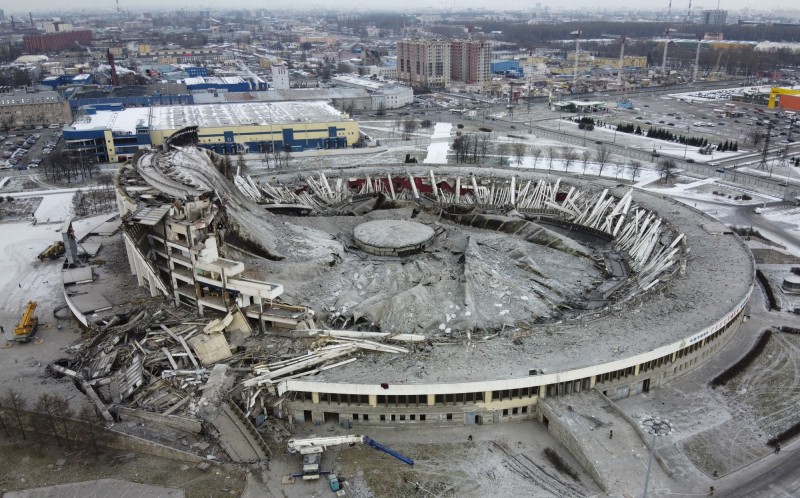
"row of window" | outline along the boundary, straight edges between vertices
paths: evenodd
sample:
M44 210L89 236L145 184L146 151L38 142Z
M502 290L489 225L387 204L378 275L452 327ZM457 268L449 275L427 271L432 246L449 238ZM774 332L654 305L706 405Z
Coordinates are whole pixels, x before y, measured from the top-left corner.
M436 394L434 398L436 406L451 406L490 401L499 401L538 397L543 387L548 396L553 396L588 391L590 387L590 377L544 386L534 386L524 388L492 391L491 399L486 401L484 392L453 393L449 394ZM428 406L428 395L377 395L377 407L411 407ZM369 395L329 393L319 393L319 403L358 406L369 406ZM609 382L635 375L635 366L624 368L595 376L596 383ZM672 363L672 353L656 359L640 364L640 373ZM720 329L706 338L707 344L717 339L735 323L742 312ZM697 342L676 352L676 360L692 354L699 349L703 341ZM297 392L298 399L312 401L312 392ZM695 358L675 369L676 372L696 362Z

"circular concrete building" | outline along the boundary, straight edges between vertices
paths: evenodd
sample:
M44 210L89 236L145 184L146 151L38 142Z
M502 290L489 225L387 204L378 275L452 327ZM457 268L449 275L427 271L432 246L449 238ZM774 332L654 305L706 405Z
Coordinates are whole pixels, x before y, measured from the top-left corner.
M542 417L539 401L549 397L594 391L615 400L656 388L702 364L728 342L740 324L754 283L754 261L744 242L726 226L696 210L659 195L600 180L558 179L528 171L500 172L465 182L463 168L443 167L435 170L405 166L391 171L391 185L369 197L356 198L326 223L347 224L355 217L367 218L351 226L359 247L372 254L389 255L420 249L412 265L347 256L310 284L318 298L340 323L375 323L382 333L425 335L423 346L404 345L409 353L372 355L369 362L354 362L307 377L281 381L278 391L291 397L284 407L290 420L322 422L347 419L356 424L473 424ZM374 168L348 171L348 185L360 196L361 185L376 185ZM316 218L293 217L291 223L328 227ZM447 237L435 237L431 226L447 226ZM345 283L336 275L343 272L355 280ZM287 198L301 185L289 185Z
M421 223L403 220L377 220L360 224L354 228L354 237L357 244L362 250L368 253L381 256L405 256L418 253L432 240L435 234L433 229Z
M795 275L785 276L782 285L784 292L795 293L800 293L800 276Z

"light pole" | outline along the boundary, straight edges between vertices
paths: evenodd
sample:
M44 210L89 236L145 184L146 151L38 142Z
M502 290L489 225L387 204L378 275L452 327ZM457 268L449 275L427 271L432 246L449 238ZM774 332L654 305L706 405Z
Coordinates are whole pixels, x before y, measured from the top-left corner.
M656 436L666 436L672 434L672 428L668 420L656 417L643 420L640 425L643 431L653 435L650 455L647 467L646 476L643 493L643 498L647 498L651 469L655 451Z

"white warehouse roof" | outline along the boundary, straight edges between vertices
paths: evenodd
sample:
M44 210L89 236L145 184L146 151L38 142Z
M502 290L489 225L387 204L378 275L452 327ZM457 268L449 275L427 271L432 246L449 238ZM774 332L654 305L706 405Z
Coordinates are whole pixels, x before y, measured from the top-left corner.
M156 106L151 108L151 129L158 130L180 129L186 126L215 127L300 123L340 121L342 117L340 112L326 102L313 101L309 102L257 102L222 104L171 106Z

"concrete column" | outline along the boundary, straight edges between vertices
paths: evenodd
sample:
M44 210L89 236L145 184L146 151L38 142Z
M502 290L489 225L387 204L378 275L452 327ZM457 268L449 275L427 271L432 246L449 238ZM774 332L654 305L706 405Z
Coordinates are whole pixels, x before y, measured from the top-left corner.
M677 352L673 352L671 356L671 362L675 363L677 356Z
M590 386L589 384L590 389L594 388L596 385L596 380L597 376L596 375L592 375L590 378Z
M434 406L435 404L435 395L433 394L428 394L427 397L427 405L430 406Z
M319 404L320 400L320 397L318 392L312 392L312 403L315 404Z
M640 370L640 364L637 364L634 366L634 370L633 375L636 376L639 374Z
M484 399L486 403L491 403L493 399L493 392L491 391L486 391L484 394Z
M547 385L541 385L539 391L540 395L540 399L542 399L546 398Z
M368 402L370 407L377 407L377 395L371 394L369 396Z

